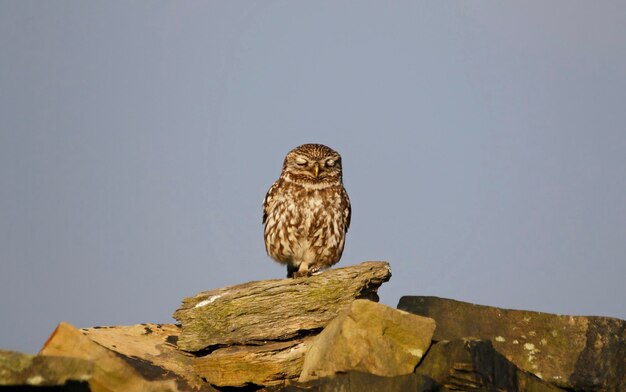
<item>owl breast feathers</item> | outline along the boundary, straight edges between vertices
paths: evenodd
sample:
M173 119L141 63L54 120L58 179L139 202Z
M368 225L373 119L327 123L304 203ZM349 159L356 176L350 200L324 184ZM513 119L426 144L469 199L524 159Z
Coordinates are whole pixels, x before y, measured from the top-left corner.
M336 264L340 259L344 248L345 238L350 224L351 208L348 195L343 186L342 177L341 157L337 152L323 145L317 144L304 144L292 150L286 155L280 176L268 191L263 204L263 215L265 247L269 256L280 263L287 264L288 277L308 276L313 273Z

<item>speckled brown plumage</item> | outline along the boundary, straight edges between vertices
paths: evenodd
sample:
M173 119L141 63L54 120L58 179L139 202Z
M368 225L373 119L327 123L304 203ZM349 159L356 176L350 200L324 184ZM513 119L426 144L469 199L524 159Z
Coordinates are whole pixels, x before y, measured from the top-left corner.
M285 158L281 175L268 191L263 204L263 216L265 245L268 255L280 263L287 264L288 277L306 276L337 263L340 259L344 248L345 239L350 223L351 210L349 198L343 186L341 158L337 152L326 146L318 144L304 144L290 151Z

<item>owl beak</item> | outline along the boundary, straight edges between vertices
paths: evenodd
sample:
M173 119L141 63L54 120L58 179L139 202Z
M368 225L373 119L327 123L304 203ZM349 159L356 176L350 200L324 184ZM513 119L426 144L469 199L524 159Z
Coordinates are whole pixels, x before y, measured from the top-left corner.
M319 165L320 164L316 163L313 169L313 173L315 177L318 177L319 173Z

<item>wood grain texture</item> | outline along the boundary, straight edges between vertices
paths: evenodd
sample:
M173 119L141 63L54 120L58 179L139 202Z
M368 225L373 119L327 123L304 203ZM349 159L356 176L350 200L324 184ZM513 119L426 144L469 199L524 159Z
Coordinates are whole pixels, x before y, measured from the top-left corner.
M390 279L391 271L388 262L365 262L358 265L328 270L312 277L293 279L281 279L250 282L200 293L184 300L182 306L174 314L174 318L182 324L182 330L178 340L178 348L190 352L196 352L228 345L239 345L262 344L267 341L282 341L317 333L355 299L362 298L378 301L377 290L380 285Z

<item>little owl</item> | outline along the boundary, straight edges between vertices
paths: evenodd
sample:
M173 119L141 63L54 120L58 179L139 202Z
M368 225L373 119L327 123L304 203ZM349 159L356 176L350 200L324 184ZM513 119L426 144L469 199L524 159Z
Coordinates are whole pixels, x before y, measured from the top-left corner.
M344 246L346 233L350 225L351 209L349 198L342 181L341 157L337 152L326 146L319 144L304 144L292 150L286 155L280 177L269 189L263 203L263 215L265 247L269 256L280 263L287 264L287 277L308 276L324 268L332 266L340 260Z

